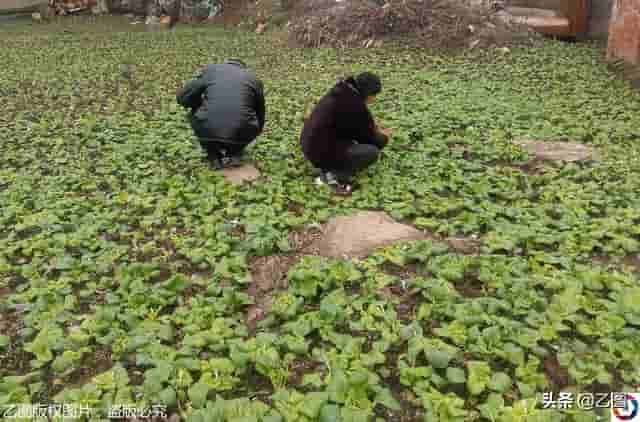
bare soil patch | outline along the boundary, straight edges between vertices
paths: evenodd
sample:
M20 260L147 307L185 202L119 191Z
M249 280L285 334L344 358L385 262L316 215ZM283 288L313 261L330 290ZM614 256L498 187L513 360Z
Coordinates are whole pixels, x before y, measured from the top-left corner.
M322 236L322 231L311 228L306 230L290 232L288 240L293 250L290 254L275 255L256 258L250 262L249 266L252 277L252 282L246 292L253 298L255 303L247 308L247 325L251 331L255 330L258 323L265 318L270 311L275 294L279 291L285 290L288 286L287 275L290 268L304 255L318 255L317 249L314 245Z
M420 297L407 291L402 291L402 294L395 294L400 298L400 302L395 308L397 313L400 320L409 322L413 320L419 305L418 300L419 302Z
M253 370L252 369L248 375L248 380L247 384L253 397L258 398L266 404L271 406L271 396L274 392L273 386L270 380L266 377ZM236 391L230 391L228 398L223 394L220 395L226 399L233 398Z
M544 162L538 158L534 158L534 159L524 164L517 167L517 169L524 173L529 175L538 174L544 171Z
M323 230L320 228L316 229L312 228L301 231L295 231L289 234L289 243L296 253L302 255L318 255L319 251L317 247L318 243L323 236Z
M586 145L573 142L537 140L521 139L513 142L527 151L540 161L571 162L589 161L598 159L597 151L592 147Z
M255 303L247 308L247 325L251 331L255 330L258 323L265 318L271 309L275 292L286 289L288 285L287 280L287 275L290 268L297 261L298 257L293 255L272 255L274 256L261 257L257 258L250 263L250 269L252 276L252 282L248 288L247 293L253 298Z
M479 253L481 244L482 243L479 239L475 239L470 237L451 237L443 239L443 240L449 247L452 251L457 253L469 255L476 255Z
M297 216L299 216L303 215L305 209L304 204L303 204L296 202L289 202L288 205L288 211L292 213Z
M255 303L249 306L247 310L246 324L250 331L255 331L259 322L263 320L271 310L273 303L273 293L269 293L269 294L257 297L254 297Z
M111 351L108 347L104 347L83 358L83 364L79 366L79 369L63 379L53 379L52 395L56 394L65 388L72 387L81 387L92 380L96 376L111 369L114 365L112 360Z
M552 387L553 391L557 392L569 385L569 376L568 372L565 368L561 368L556 355L550 355L544 360L543 365L548 378Z
M270 311L275 293L288 288L287 275L290 268L304 255L316 255L340 259L363 258L379 248L397 243L425 239L433 239L447 244L452 251L463 254L478 254L481 241L473 238L454 237L443 239L417 229L409 225L398 223L385 213L381 212L364 211L354 215L337 217L329 221L324 227L293 232L289 236L289 242L293 249L291 254L255 258L249 265L253 280L246 292L253 298L255 303L247 308L246 320L249 327L253 332L259 322L265 318ZM387 294L399 297L399 303L396 309L401 319L408 320L414 314L418 299L413 296L408 286L397 284L381 291L382 297ZM384 269L388 274L398 276L402 283L419 273L418 264L409 264L401 268L391 264L385 264ZM464 289L465 295L474 297L483 295L482 287L470 285Z
M302 382L305 375L316 372L324 372L325 367L321 363L310 360L306 360L298 359L291 364L289 368L290 371L289 382L291 384L299 386Z
M640 254L637 255L629 256L628 256L623 259L623 265L628 267L632 269L633 272L640 273Z
M640 273L640 253L635 255L629 255L623 258L614 258L607 256L596 256L591 259L596 264L604 266L610 266L617 267L623 269L627 269L635 273Z
M399 275L399 280L379 290L377 295L393 303L399 319L403 321L412 321L419 305L420 297L419 293L412 289L410 278L416 275L415 269L408 269ZM393 268L402 268L398 267Z
M395 264L390 263L386 263L382 265L382 270L387 274L398 277L401 279L408 279L422 274L423 272L418 264L414 263L408 264L404 266L399 266Z
M451 152L453 152L461 154L463 159L469 161L473 158L473 154L468 145L467 144L457 143L451 143L447 145L449 146L448 147Z
M527 162L523 164L516 164L511 162L501 161L496 161L489 164L496 166L500 168L504 171L513 171L523 173L529 175L534 175L544 173L546 166L544 161L536 157L534 157Z
M4 310L0 306L0 333L9 337L12 341L7 350L0 352L0 376L12 374L24 374L29 372L31 356L31 354L24 351L23 345L18 340L18 334L21 324L18 313Z
M456 289L462 296L470 298L475 298L484 296L485 294L482 286L477 284L471 279L467 279L462 283L454 285Z
M423 419L423 413L416 405L418 402L413 392L408 388L402 385L399 378L399 372L397 368L399 356L406 353L406 345L402 351L388 351L386 354L386 362L384 366L387 368L392 368L393 373L388 377L384 378L384 382L387 388L389 388L394 398L400 402L401 406L401 411L395 411L379 406L376 409L376 415L388 422L413 422Z
M0 300L5 300L3 299L11 294L9 287L6 287L0 286Z
M290 267L292 266L296 258L292 256L278 255L272 255L274 256L260 257L251 262L250 267L253 281L249 288L250 294L258 294L262 292L267 292L276 289L282 289L287 287L287 282L286 277Z

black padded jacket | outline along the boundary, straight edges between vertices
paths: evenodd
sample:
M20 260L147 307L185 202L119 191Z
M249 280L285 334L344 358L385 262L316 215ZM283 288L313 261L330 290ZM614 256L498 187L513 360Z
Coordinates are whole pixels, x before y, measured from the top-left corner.
M206 67L199 76L187 83L177 94L177 103L186 108L190 108L192 113L192 125L197 136L202 139L237 144L246 144L251 142L263 131L265 123L265 103L263 83L252 73L236 62L231 61L221 64L213 64Z

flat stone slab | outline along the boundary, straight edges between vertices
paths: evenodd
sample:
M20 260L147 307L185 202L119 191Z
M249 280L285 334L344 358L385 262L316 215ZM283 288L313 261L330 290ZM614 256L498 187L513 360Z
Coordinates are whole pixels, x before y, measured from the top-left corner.
M565 142L521 139L513 142L526 150L540 160L563 162L573 162L597 159L597 151L593 148L589 146L573 142Z
M258 169L256 169L253 165L249 164L245 164L239 167L229 168L222 169L221 172L226 179L231 183L236 185L240 185L245 182L249 182L258 179L261 175Z
M427 234L413 227L398 223L385 213L365 211L352 216L337 217L328 222L324 230L324 235L317 241L315 245L319 255L334 258L364 257L377 249L397 242L418 240L427 238Z

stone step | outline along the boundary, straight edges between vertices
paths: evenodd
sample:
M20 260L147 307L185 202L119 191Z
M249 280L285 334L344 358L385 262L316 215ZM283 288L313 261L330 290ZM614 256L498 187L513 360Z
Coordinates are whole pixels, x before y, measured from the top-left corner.
M324 236L313 246L321 256L340 259L357 257L364 258L377 249L395 243L419 240L428 237L425 233L413 227L396 222L387 214L383 212L362 211L354 215L337 217L329 222L324 229Z
M571 30L571 23L569 19L564 17L548 17L530 16L526 18L527 25L528 25L536 30L549 35L567 35Z
M507 4L511 14L519 17L526 17L528 25L539 32L549 35L579 37L584 35L588 31L589 11L591 7L591 0L510 0Z
M506 3L511 7L532 8L540 9L559 10L563 10L563 2L568 0L510 0Z
M556 10L535 8L523 7L510 7L512 6L504 8L506 12L514 16L521 16L544 17L562 17L562 13Z
M259 170L250 163L246 163L239 167L226 168L221 171L222 175L226 178L229 183L236 185L241 185L246 182L251 182L259 178L260 178L261 174Z
M505 9L506 14L503 19L520 24L526 25L536 31L547 35L564 36L571 35L572 28L571 21L568 17L563 16L560 12L549 10L530 8L509 7Z

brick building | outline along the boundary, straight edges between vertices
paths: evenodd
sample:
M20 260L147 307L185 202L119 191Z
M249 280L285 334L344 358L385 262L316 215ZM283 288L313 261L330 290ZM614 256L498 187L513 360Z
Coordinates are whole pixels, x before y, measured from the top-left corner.
M612 59L623 59L633 65L640 65L640 0L614 0L612 13L609 30L608 58Z

